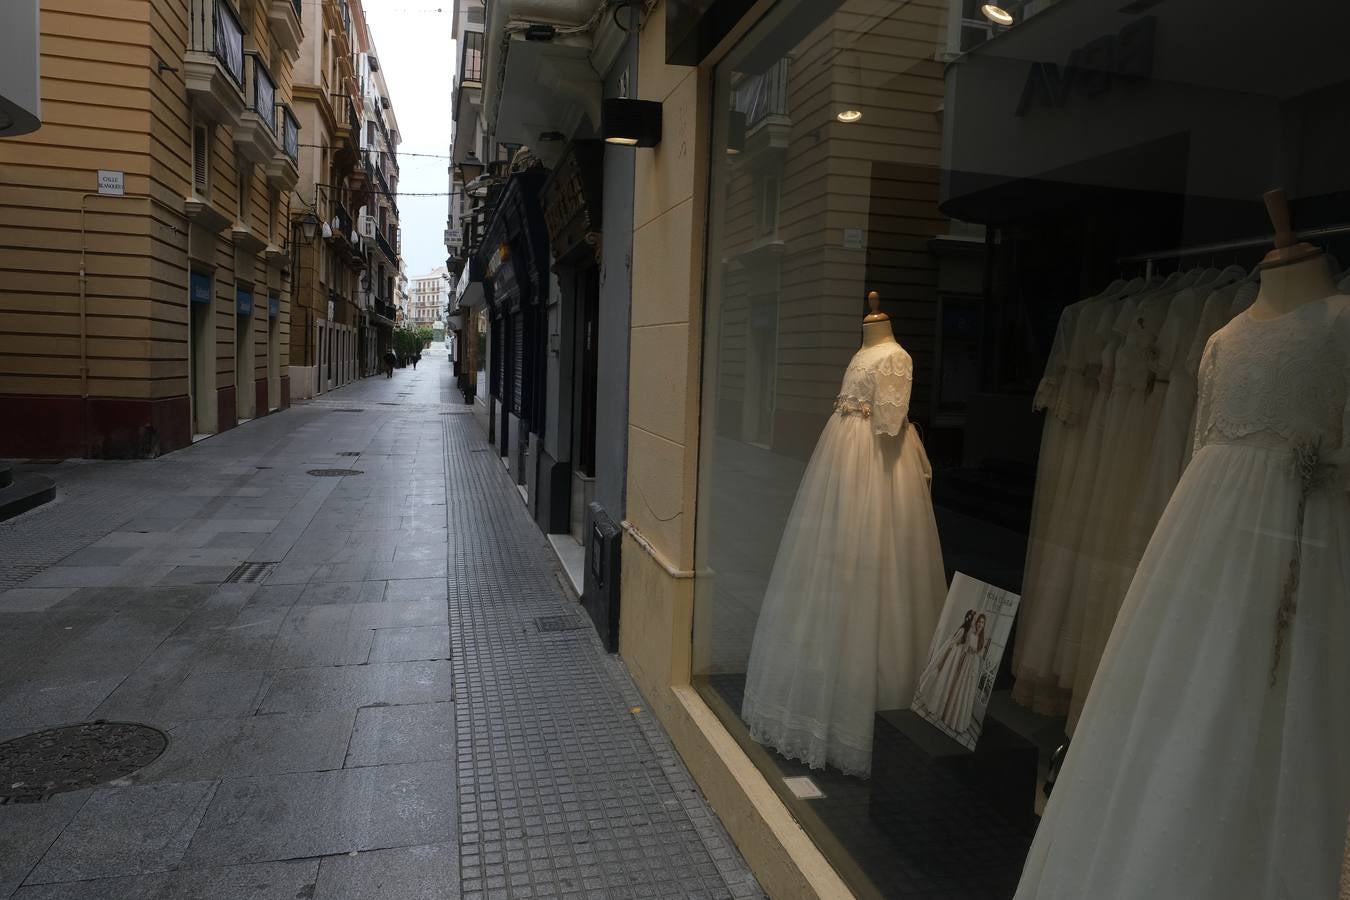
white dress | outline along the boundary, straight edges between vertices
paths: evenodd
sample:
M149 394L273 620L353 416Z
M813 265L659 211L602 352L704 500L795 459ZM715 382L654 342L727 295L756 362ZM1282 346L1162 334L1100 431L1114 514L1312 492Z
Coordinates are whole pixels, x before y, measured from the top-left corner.
M779 546L751 647L742 716L754 739L816 769L829 764L850 775L869 776L874 712L882 709L909 708L946 595L945 575L929 489L930 468L918 434L906 422L912 385L912 360L898 343L889 341L857 351L845 373L835 412L825 426L805 472Z
M1345 452L1350 443L1350 301L1336 296L1267 321L1242 313L1208 342L1201 365L1195 454L1180 479L1127 594L1023 873L1016 900L1305 900L1336 897L1350 796L1350 499ZM1296 450L1319 444L1322 464L1307 482L1295 471ZM1276 625L1291 598L1295 604L1286 629Z
M917 705L922 707L945 724L956 735L962 735L970 726L976 698L984 653L988 645L987 639L972 627L959 629L939 651L931 666L923 672L915 700Z

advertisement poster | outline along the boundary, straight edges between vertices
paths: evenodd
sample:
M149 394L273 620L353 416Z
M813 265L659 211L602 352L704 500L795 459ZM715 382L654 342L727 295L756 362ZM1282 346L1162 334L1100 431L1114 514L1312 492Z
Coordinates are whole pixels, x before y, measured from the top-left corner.
M1016 595L958 572L954 576L911 709L923 718L972 751L976 746L1000 661L1006 646L1020 598Z

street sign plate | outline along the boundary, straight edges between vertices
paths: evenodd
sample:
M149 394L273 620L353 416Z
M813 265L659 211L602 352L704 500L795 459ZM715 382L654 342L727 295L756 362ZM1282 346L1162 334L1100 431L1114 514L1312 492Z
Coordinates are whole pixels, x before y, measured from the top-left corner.
M125 181L124 171L98 170L97 177L98 194L120 196L124 195Z

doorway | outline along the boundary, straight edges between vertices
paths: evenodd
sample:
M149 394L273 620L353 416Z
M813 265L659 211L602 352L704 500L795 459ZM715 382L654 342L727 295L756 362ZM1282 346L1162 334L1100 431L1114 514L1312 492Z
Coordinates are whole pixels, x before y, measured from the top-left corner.
M215 350L213 320L214 278L210 273L192 271L190 275L189 303L188 390L191 414L191 430L194 438L215 432L217 428L215 401Z
M271 297L269 301L269 314L267 322L267 409L270 413L280 408L280 341L279 318L279 298Z
M254 351L252 329L252 313L253 297L250 287L240 286L237 293L235 323L235 393L237 421L241 423L254 417L255 400L254 365Z

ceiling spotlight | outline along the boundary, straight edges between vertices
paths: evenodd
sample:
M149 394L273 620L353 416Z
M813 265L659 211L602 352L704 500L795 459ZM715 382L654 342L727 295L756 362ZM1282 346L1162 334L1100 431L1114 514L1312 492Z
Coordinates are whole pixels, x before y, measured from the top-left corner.
M862 110L850 108L840 111L836 116L837 120L842 123L854 123L860 120L863 116Z
M1014 23L1014 18L1011 12L996 3L988 2L981 5L981 12L987 19L996 24L1004 26L1010 26Z

